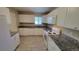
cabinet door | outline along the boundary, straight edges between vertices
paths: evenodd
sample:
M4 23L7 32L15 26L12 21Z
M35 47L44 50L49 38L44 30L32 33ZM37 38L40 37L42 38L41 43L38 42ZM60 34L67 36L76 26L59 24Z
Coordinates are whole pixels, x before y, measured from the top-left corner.
M18 46L20 44L20 40L19 33L17 33L16 32L15 39L17 43Z
M6 19L8 24L11 24L11 20L9 19L11 19L10 16L9 8L1 7L0 8L0 15L5 15Z
M46 48L48 49L47 38L47 32L45 31L44 30L43 37L44 40L43 40Z
M19 16L19 22L26 23L34 23L34 17L36 16L32 15L26 15L22 14L20 15Z
M57 15L57 25L60 26L64 26L64 20L66 20L66 18L67 8L61 7L63 8L58 8L58 12L59 11Z
M47 21L48 24L56 24L56 16L48 16Z
M20 35L24 36L29 35L43 35L43 29L41 28L20 28L19 31Z
M20 28L19 31L20 35L24 36L29 35L34 35L37 34L33 31L35 31L35 29L27 28Z
M69 9L68 7L67 14L67 19L65 21L65 27L76 30L79 30L79 8L77 7L70 7Z
M59 48L53 40L53 39L48 36L48 51L60 51L60 49Z
M11 19L10 30L12 32L17 32L18 31L18 27L17 29L18 26L18 22L17 24L18 19L17 18L16 11L11 9L10 10L10 15Z
M48 20L51 19L52 19L52 24L56 24L57 18L58 8L54 10L48 14Z

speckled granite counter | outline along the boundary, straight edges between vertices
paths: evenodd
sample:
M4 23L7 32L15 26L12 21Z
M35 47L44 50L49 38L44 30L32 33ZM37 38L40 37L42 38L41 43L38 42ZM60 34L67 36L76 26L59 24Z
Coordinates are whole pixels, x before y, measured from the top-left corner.
M48 35L53 39L51 40L55 40L54 41L57 45L62 51L79 51L79 42L76 40L70 37L63 34L59 36L52 35Z

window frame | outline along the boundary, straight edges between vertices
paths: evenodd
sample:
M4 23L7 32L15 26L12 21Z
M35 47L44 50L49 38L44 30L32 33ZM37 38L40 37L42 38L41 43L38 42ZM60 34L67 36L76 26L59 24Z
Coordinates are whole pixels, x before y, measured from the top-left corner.
M36 21L34 21L35 25L42 25L43 23L43 18L44 17L40 16L35 16L35 19L36 17L38 18L34 20ZM40 18L41 18L41 19L40 20ZM37 24L36 22L37 21Z

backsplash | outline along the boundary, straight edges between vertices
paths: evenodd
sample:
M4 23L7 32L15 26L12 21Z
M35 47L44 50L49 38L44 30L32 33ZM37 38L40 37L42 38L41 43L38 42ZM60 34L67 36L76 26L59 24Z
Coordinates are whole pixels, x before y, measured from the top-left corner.
M64 28L62 32L67 35L79 41L79 31L74 30L66 28Z

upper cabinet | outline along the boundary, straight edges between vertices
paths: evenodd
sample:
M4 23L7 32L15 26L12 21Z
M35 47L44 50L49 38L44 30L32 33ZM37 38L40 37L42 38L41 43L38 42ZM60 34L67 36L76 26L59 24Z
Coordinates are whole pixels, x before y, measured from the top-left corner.
M57 9L58 10L57 17L57 25L60 26L64 26L64 21L66 20L67 12L67 8L62 7Z
M56 9L52 11L46 16L49 18L47 18L49 22L52 18L52 24L56 24L57 18L57 16L58 10Z
M43 16L43 23L51 24L55 24L56 22L55 21L56 17L54 16L50 16L47 15Z
M19 22L24 23L34 23L35 19L35 15L31 15L23 14L19 14Z
M7 20L6 20L8 24L11 24L10 16L9 9L4 7L0 7L0 15L5 15L5 16Z
M79 30L79 8L77 7L69 7L71 8L67 8L67 14L65 22L65 27L76 30Z
M6 17L5 21L6 20L8 24L8 26L11 32L16 32L18 30L17 27L18 23L17 25L17 15L15 14L17 14L14 9L4 7L0 7L0 15L4 15Z
M53 22L51 23L56 24L59 26L64 26L64 21L66 18L67 8L60 7L62 8L57 8L48 14L48 17L52 17L53 21Z
M11 32L17 32L18 30L18 22L17 13L15 9L13 9L9 8L10 16L11 19L9 20L11 20L10 29Z
M51 17L56 16L56 19L53 19L56 21L56 25L68 28L76 30L79 30L79 8L77 7L59 7L61 8L56 8L55 10L48 14L48 16L53 16Z

